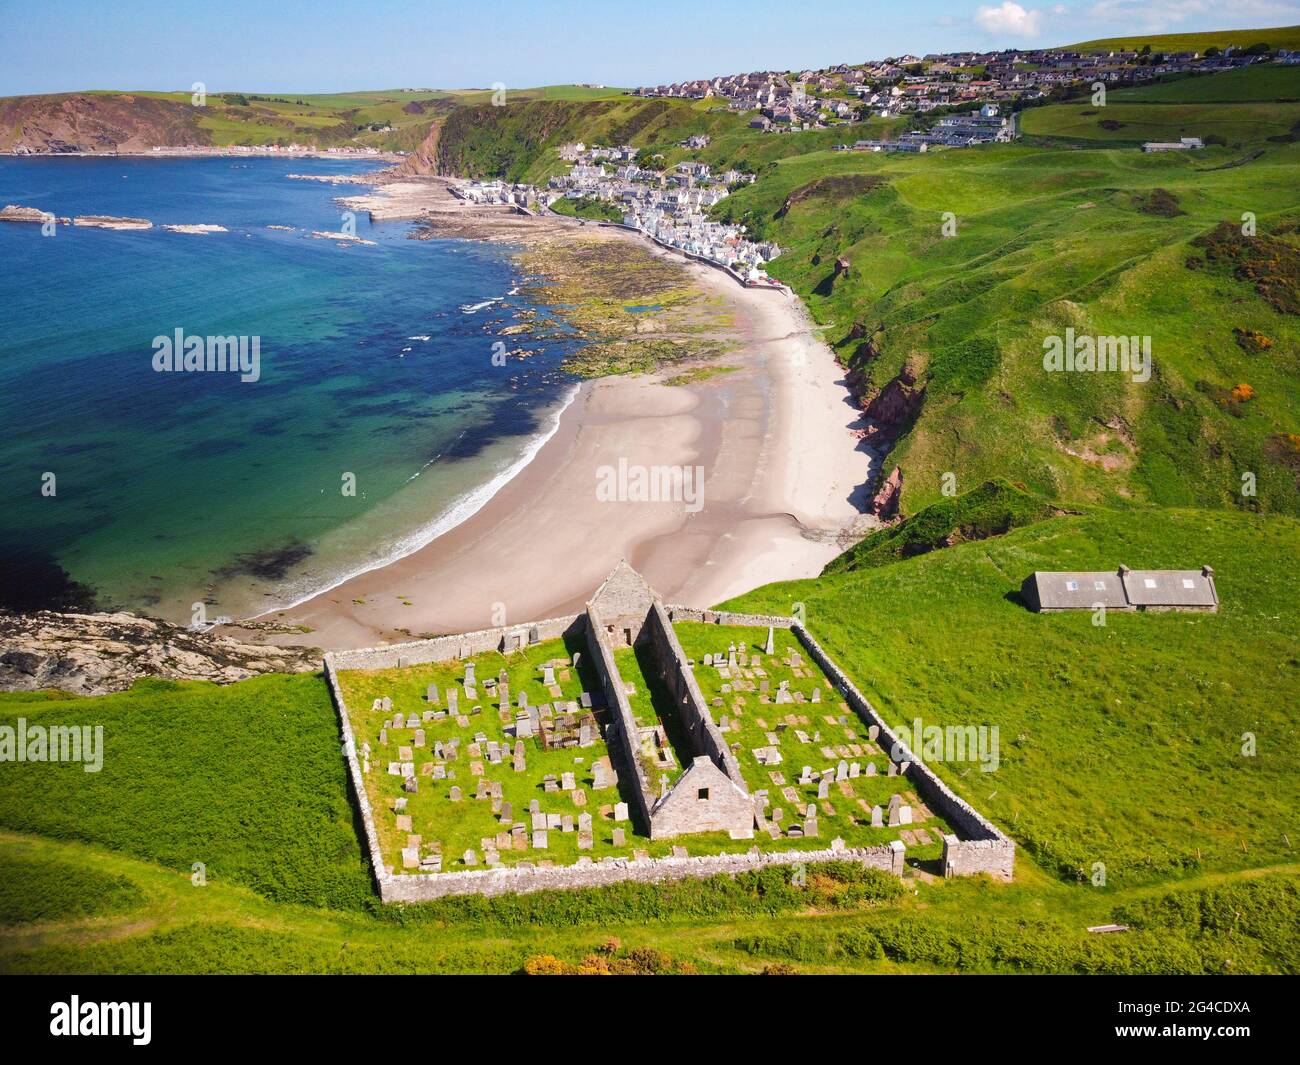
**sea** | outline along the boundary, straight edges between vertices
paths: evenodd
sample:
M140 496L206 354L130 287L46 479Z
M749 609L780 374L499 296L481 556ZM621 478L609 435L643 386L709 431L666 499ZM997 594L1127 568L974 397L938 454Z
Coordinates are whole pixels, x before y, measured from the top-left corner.
M564 327L519 291L526 281L506 246L466 240L409 240L413 224L352 219L360 244L312 236L350 225L335 198L367 190L288 176L362 174L380 167L368 161L291 158L78 158L0 158L0 203L34 207L62 216L93 214L147 218L155 227L137 232L0 222L0 608L83 605L137 611L183 623L250 618L286 609L355 575L410 553L470 516L527 463L555 427L577 384L560 366L573 341L549 339L542 345L502 331L530 310L549 334ZM165 367L163 337L174 339L237 336L258 353L257 373ZM227 232L200 234L166 231L164 225L221 225Z

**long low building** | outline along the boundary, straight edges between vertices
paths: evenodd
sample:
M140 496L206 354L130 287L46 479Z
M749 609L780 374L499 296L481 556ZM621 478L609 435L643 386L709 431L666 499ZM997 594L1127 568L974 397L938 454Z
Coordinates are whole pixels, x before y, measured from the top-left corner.
M1100 607L1118 610L1172 610L1217 611L1218 599L1212 566L1204 566L1199 570L1134 570L1121 565L1116 571L1036 571L1024 580L1021 587L1021 598L1035 612L1070 610L1094 610Z

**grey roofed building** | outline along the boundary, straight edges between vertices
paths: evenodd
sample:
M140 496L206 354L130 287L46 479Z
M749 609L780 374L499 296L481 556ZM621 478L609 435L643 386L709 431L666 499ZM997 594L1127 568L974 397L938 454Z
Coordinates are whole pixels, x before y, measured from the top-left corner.
M1021 595L1028 606L1036 612L1077 609L1092 610L1100 604L1109 609L1130 609L1119 572L1036 571L1022 582Z
M1120 567L1127 598L1133 608L1143 610L1181 609L1217 611L1218 599L1212 567L1204 566L1199 570L1130 570L1126 567Z
M1218 600L1212 567L1204 566L1199 570L1131 570L1125 565L1114 571L1036 571L1024 580L1021 587L1022 600L1036 613L1063 610L1094 610L1100 605L1108 609L1131 610L1217 610Z

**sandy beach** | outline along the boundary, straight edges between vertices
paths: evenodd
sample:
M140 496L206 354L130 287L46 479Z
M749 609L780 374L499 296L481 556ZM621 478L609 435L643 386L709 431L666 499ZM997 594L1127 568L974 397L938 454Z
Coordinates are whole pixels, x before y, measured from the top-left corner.
M688 383L665 383L680 371L606 377L582 383L554 433L522 470L473 516L414 553L357 577L269 619L311 631L268 638L329 648L356 647L537 619L577 610L621 557L635 565L667 601L706 606L772 581L809 577L875 523L865 513L874 458L859 438L863 423L831 350L817 338L797 297L783 291L744 288L720 270L687 260L624 230L585 226L584 235L634 242L656 256L679 262L693 284L728 311L736 346L717 362L733 370ZM703 504L693 508L687 500L609 501L597 497L602 467L617 469L622 461L628 469L662 467L703 468ZM497 239L510 239L520 226L564 226L560 221L496 214ZM438 202L450 219L438 234L453 233L463 205ZM396 217L413 217L413 192L390 207ZM384 202L382 195L345 201L361 208Z

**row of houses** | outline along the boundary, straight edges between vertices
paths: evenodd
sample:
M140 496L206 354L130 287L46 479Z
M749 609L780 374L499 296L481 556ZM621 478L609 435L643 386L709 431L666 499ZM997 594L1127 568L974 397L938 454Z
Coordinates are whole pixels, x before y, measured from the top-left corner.
M569 173L551 178L539 201L550 205L560 198L600 200L619 210L622 223L669 247L736 271L749 282L760 283L767 281L763 266L781 253L774 243L748 241L744 226L710 220L707 212L729 195L732 188L754 181L755 175L731 169L715 173L709 164L694 160L682 161L667 173L635 163L636 149L622 148L611 155L609 149L573 144L563 146L559 155L570 164ZM696 137L688 146L704 147L708 137ZM622 163L611 170L607 166L614 159Z
M1109 85L1141 83L1171 74L1219 72L1263 61L1267 58L1228 47L1205 52L1184 51L1154 56L1133 51L1082 52L1015 49L992 52L932 53L923 57L909 55L799 72L760 71L637 88L633 96L696 99L717 98L733 110L759 113L752 125L763 129L816 128L835 121L852 121L876 114L886 117L972 103L1034 101L1061 87L1100 82ZM1291 64L1299 57L1284 49L1274 55L1275 62Z

